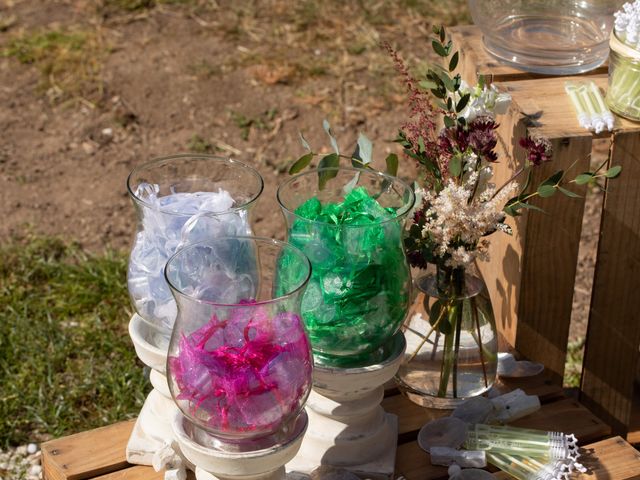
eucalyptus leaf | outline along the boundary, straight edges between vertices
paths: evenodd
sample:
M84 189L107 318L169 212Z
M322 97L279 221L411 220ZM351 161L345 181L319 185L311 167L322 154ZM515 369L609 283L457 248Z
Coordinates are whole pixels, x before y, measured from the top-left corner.
M452 177L458 177L462 172L462 159L460 155L455 155L450 159L448 167L450 173Z
M446 317L439 322L438 329L442 334L449 334L453 333L455 322L456 324L457 312L457 305L454 305L447 307Z
M589 183L593 180L594 176L591 172L587 172L579 175L575 178L575 183L578 185L584 185Z
M323 121L323 128L329 137L330 138L330 142L336 154L338 155L340 154L336 138L334 136L329 123L326 119L324 120Z
M311 152L312 150L309 144L303 135L301 131L298 131L301 142L303 146L307 151Z
M452 57L449 63L449 71L454 71L456 68L458 64L459 60L459 52L455 52Z
M523 208L529 209L543 213L546 213L542 208L538 207L527 202L521 202L520 205Z
M419 86L427 90L429 90L437 88L437 83L432 80L423 80L419 82Z
M295 174L301 171L308 166L313 158L314 154L310 152L299 158L290 168L288 174Z
M434 327L438 321L442 312L443 305L440 300L436 300L431 306L428 311L429 311L429 322L432 327ZM429 298L426 295L425 298Z
M398 156L394 153L392 153L387 156L385 160L386 166L386 171L389 175L396 176L397 174L399 161L398 160Z
M555 185L551 185L542 183L538 188L537 191L539 196L543 198L551 197L552 196L556 193L556 189Z
M543 185L557 185L562 179L564 174L564 170L559 170L542 182Z
M442 57L446 57L448 55L444 46L443 44L436 40L432 40L432 47L435 52L440 56Z
M446 33L445 28L444 26L440 26L439 33L439 37L441 42L445 42L444 41L446 37Z
M581 198L581 196L572 191L562 187L558 186L559 191L565 195L569 197L576 198Z
M612 179L618 177L622 170L622 166L614 166L610 168L605 172L605 176L610 179Z
M364 134L360 133L358 137L357 145L361 160L364 165L368 164L372 162L372 154L373 146L371 140L367 138Z
M339 167L339 156L334 153L324 156L319 163L318 168L323 169L321 168ZM319 178L319 187L321 190L325 187L327 182L332 178L336 177L338 173L338 169L334 170L321 170L318 172Z
M470 98L470 93L467 93L462 96L458 102L456 106L456 112L462 112L469 102Z
M520 195L524 194L528 188L530 184L532 176L532 173L530 169L527 174L527 177L525 182L521 190L520 191Z

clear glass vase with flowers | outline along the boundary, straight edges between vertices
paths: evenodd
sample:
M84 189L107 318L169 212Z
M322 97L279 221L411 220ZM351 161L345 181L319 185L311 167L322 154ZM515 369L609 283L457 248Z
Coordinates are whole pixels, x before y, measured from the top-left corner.
M403 328L407 343L404 361L396 377L403 392L415 402L432 407L451 408L465 399L486 392L494 383L497 366L497 334L491 302L486 286L476 267L476 261L488 260L490 236L494 234L513 234L506 217L516 217L526 211L543 209L534 199L551 197L557 194L578 197L570 185L598 184L599 178L616 178L622 170L619 166L607 167L608 161L589 172L558 171L539 182L533 181L532 170L552 160L551 144L547 139L526 137L518 140L527 158L509 180L500 185L495 184L494 169L499 160L496 148L499 142L497 116L506 112L511 98L480 77L474 86L466 84L457 71L461 53L455 50L443 27L435 27L431 45L443 64L430 67L423 79L415 79L397 52L389 44L384 44L394 62L408 93L409 118L401 127L396 141L401 145L405 158L418 164L419 175L414 184L416 200L411 223L405 234L404 245L411 266L423 270L435 265L435 272L422 275L414 280L414 285L424 293L424 315L416 315L406 319ZM320 159L320 166L336 166L344 156L356 168L371 169L371 142L361 134L353 155L330 154ZM308 166L316 155L303 138L303 144L309 152L292 165L290 172L294 173ZM398 168L398 157L392 153L386 158L387 172L396 175ZM335 146L335 140L326 123L325 128Z

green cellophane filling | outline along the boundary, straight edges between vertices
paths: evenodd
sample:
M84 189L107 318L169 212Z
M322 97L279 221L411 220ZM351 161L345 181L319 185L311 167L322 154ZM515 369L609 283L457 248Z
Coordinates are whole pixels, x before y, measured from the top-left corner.
M401 239L402 227L393 208L383 208L362 186L347 194L342 202L322 204L315 196L302 204L294 211L298 217L289 230L289 242L302 250L310 259L312 266L312 276L302 299L302 314L316 358L323 363L344 366L347 356L358 364L369 353L381 347L397 330L405 317L409 300L409 269L403 252ZM281 258L278 284L287 285L295 273L286 258Z

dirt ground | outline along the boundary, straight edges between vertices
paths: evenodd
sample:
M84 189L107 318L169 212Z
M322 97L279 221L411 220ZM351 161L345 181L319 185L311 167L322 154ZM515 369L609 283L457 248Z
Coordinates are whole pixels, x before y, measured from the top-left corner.
M96 252L108 247L127 249L135 231L135 215L124 184L130 169L154 157L193 150L235 157L256 167L264 177L266 188L254 212L256 234L283 238L283 221L275 201L275 190L291 161L303 153L297 134L301 130L316 149L329 147L320 124L324 118L330 120L344 150L350 151L360 130L374 140L374 157L380 161L397 146L391 142L405 113L405 96L388 57L378 44L388 40L417 70L423 69L431 48L427 40L433 23L469 22L464 1L313 1L259 0L253 1L171 0L0 0L0 216L0 243L29 231L62 236ZM598 199L588 202L571 338L580 338L588 311L589 285L598 229ZM47 32L81 38L79 43L65 42ZM408 161L400 167L400 175L410 175L413 171Z
M5 57L0 59L0 189L2 193L0 235L2 239L29 230L47 234L62 235L90 249L127 248L134 232L134 212L124 186L130 169L154 157L193 150L232 156L255 166L264 177L266 189L254 212L257 234L283 237L282 220L275 202L275 189L290 161L304 153L297 136L302 130L315 148L328 145L321 128L322 119L329 118L344 149L352 148L358 131L366 132L373 140L380 159L395 146L391 142L404 111L402 89L392 71L392 65L378 45L382 39L398 44L412 42L408 57L420 58L428 53L429 22L415 10L409 9L402 28L386 19L384 4L374 12L379 18L365 18L355 2L330 2L321 7L312 2L215 2L180 1L178 5L159 4L130 10L122 7L142 0L119 0L99 3L84 1L2 1L0 12L0 46L5 46ZM6 54L11 42L48 31L89 33L89 42L99 43L90 53L99 68L95 85L79 86L68 78L78 72L60 71L57 79L44 78L38 60L27 65Z

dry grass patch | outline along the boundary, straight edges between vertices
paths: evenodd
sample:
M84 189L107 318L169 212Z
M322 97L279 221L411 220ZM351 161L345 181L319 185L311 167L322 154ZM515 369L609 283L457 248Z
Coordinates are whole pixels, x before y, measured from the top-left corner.
M92 103L102 100L104 93L104 83L102 77L102 65L108 49L104 40L98 30L80 29L70 30L49 30L34 32L19 32L11 36L1 51L2 56L14 58L21 63L34 65L39 71L41 76L39 86L51 101L58 102L69 100L81 100Z

